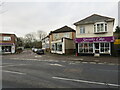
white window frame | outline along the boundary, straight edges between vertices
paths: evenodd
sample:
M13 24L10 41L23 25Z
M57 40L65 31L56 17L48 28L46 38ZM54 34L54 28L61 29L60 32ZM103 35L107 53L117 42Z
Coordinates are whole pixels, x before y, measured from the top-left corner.
M106 54L105 49L105 48L109 48L109 50L108 54L111 54L111 43L109 42L104 42L104 52L101 52L101 46L100 47L100 53L104 54L105 52ZM108 43L109 45L109 47L105 47L105 43ZM101 43L99 44L101 45Z
M107 27L107 23L105 22L98 22L94 24L94 33L98 33L107 32L109 31L105 29L108 29L104 27ZM97 26L98 25L100 24L103 24L103 31L98 31Z
M11 41L11 37L9 36L3 36L2 40L5 41ZM7 39L4 38L9 38L9 40Z
M70 38L70 34L68 33L64 33L64 36L62 37Z
M59 39L59 34L54 34L54 38L56 39Z
M58 42L57 45L57 51L58 51L62 52L62 48L61 50L58 50L60 44L61 46L62 44L62 42Z
M84 26L80 26L80 34L85 34L85 27Z
M92 53L90 54L94 53L94 47L92 42L92 46L93 52L90 52L89 50L91 47L90 48L89 45L91 43L78 43L78 53ZM88 51L89 52L86 52L84 51L85 47L84 49L84 44L87 44L88 46L86 49L88 49ZM83 48L82 46L83 52L80 52L80 48L79 45L82 44L83 44Z

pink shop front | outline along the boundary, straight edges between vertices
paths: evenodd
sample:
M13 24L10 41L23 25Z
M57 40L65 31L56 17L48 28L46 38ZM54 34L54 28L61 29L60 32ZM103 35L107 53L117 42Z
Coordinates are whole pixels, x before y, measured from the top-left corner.
M93 54L97 53L102 54L107 54L111 55L113 46L114 38L115 37L92 37L90 38L76 38L75 41L76 45L76 49L77 53L82 54Z

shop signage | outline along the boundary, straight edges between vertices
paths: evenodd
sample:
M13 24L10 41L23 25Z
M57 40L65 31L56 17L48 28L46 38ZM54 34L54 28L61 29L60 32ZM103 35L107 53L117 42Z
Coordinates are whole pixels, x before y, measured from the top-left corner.
M85 38L76 38L75 41L77 43L79 43L84 42L82 43L87 42L114 42L114 40L115 40L113 36L111 37L97 37Z
M0 45L13 45L13 43L0 43Z
M120 44L120 39L116 39L114 43L115 44Z

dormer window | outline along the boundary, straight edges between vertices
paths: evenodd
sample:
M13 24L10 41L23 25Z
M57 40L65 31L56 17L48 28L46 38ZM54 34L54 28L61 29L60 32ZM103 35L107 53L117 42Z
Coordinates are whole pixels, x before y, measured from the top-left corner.
M100 33L107 32L107 24L104 22L98 22L100 23L95 23L94 26L94 33Z

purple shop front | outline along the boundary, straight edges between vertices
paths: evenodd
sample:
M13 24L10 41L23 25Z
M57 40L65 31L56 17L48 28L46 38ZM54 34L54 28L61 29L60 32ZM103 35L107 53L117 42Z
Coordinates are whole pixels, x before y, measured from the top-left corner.
M111 37L97 37L85 38L76 38L75 41L77 43L87 43L100 42L114 42L114 40L115 40L113 36Z
M12 43L0 43L0 45L15 45Z

